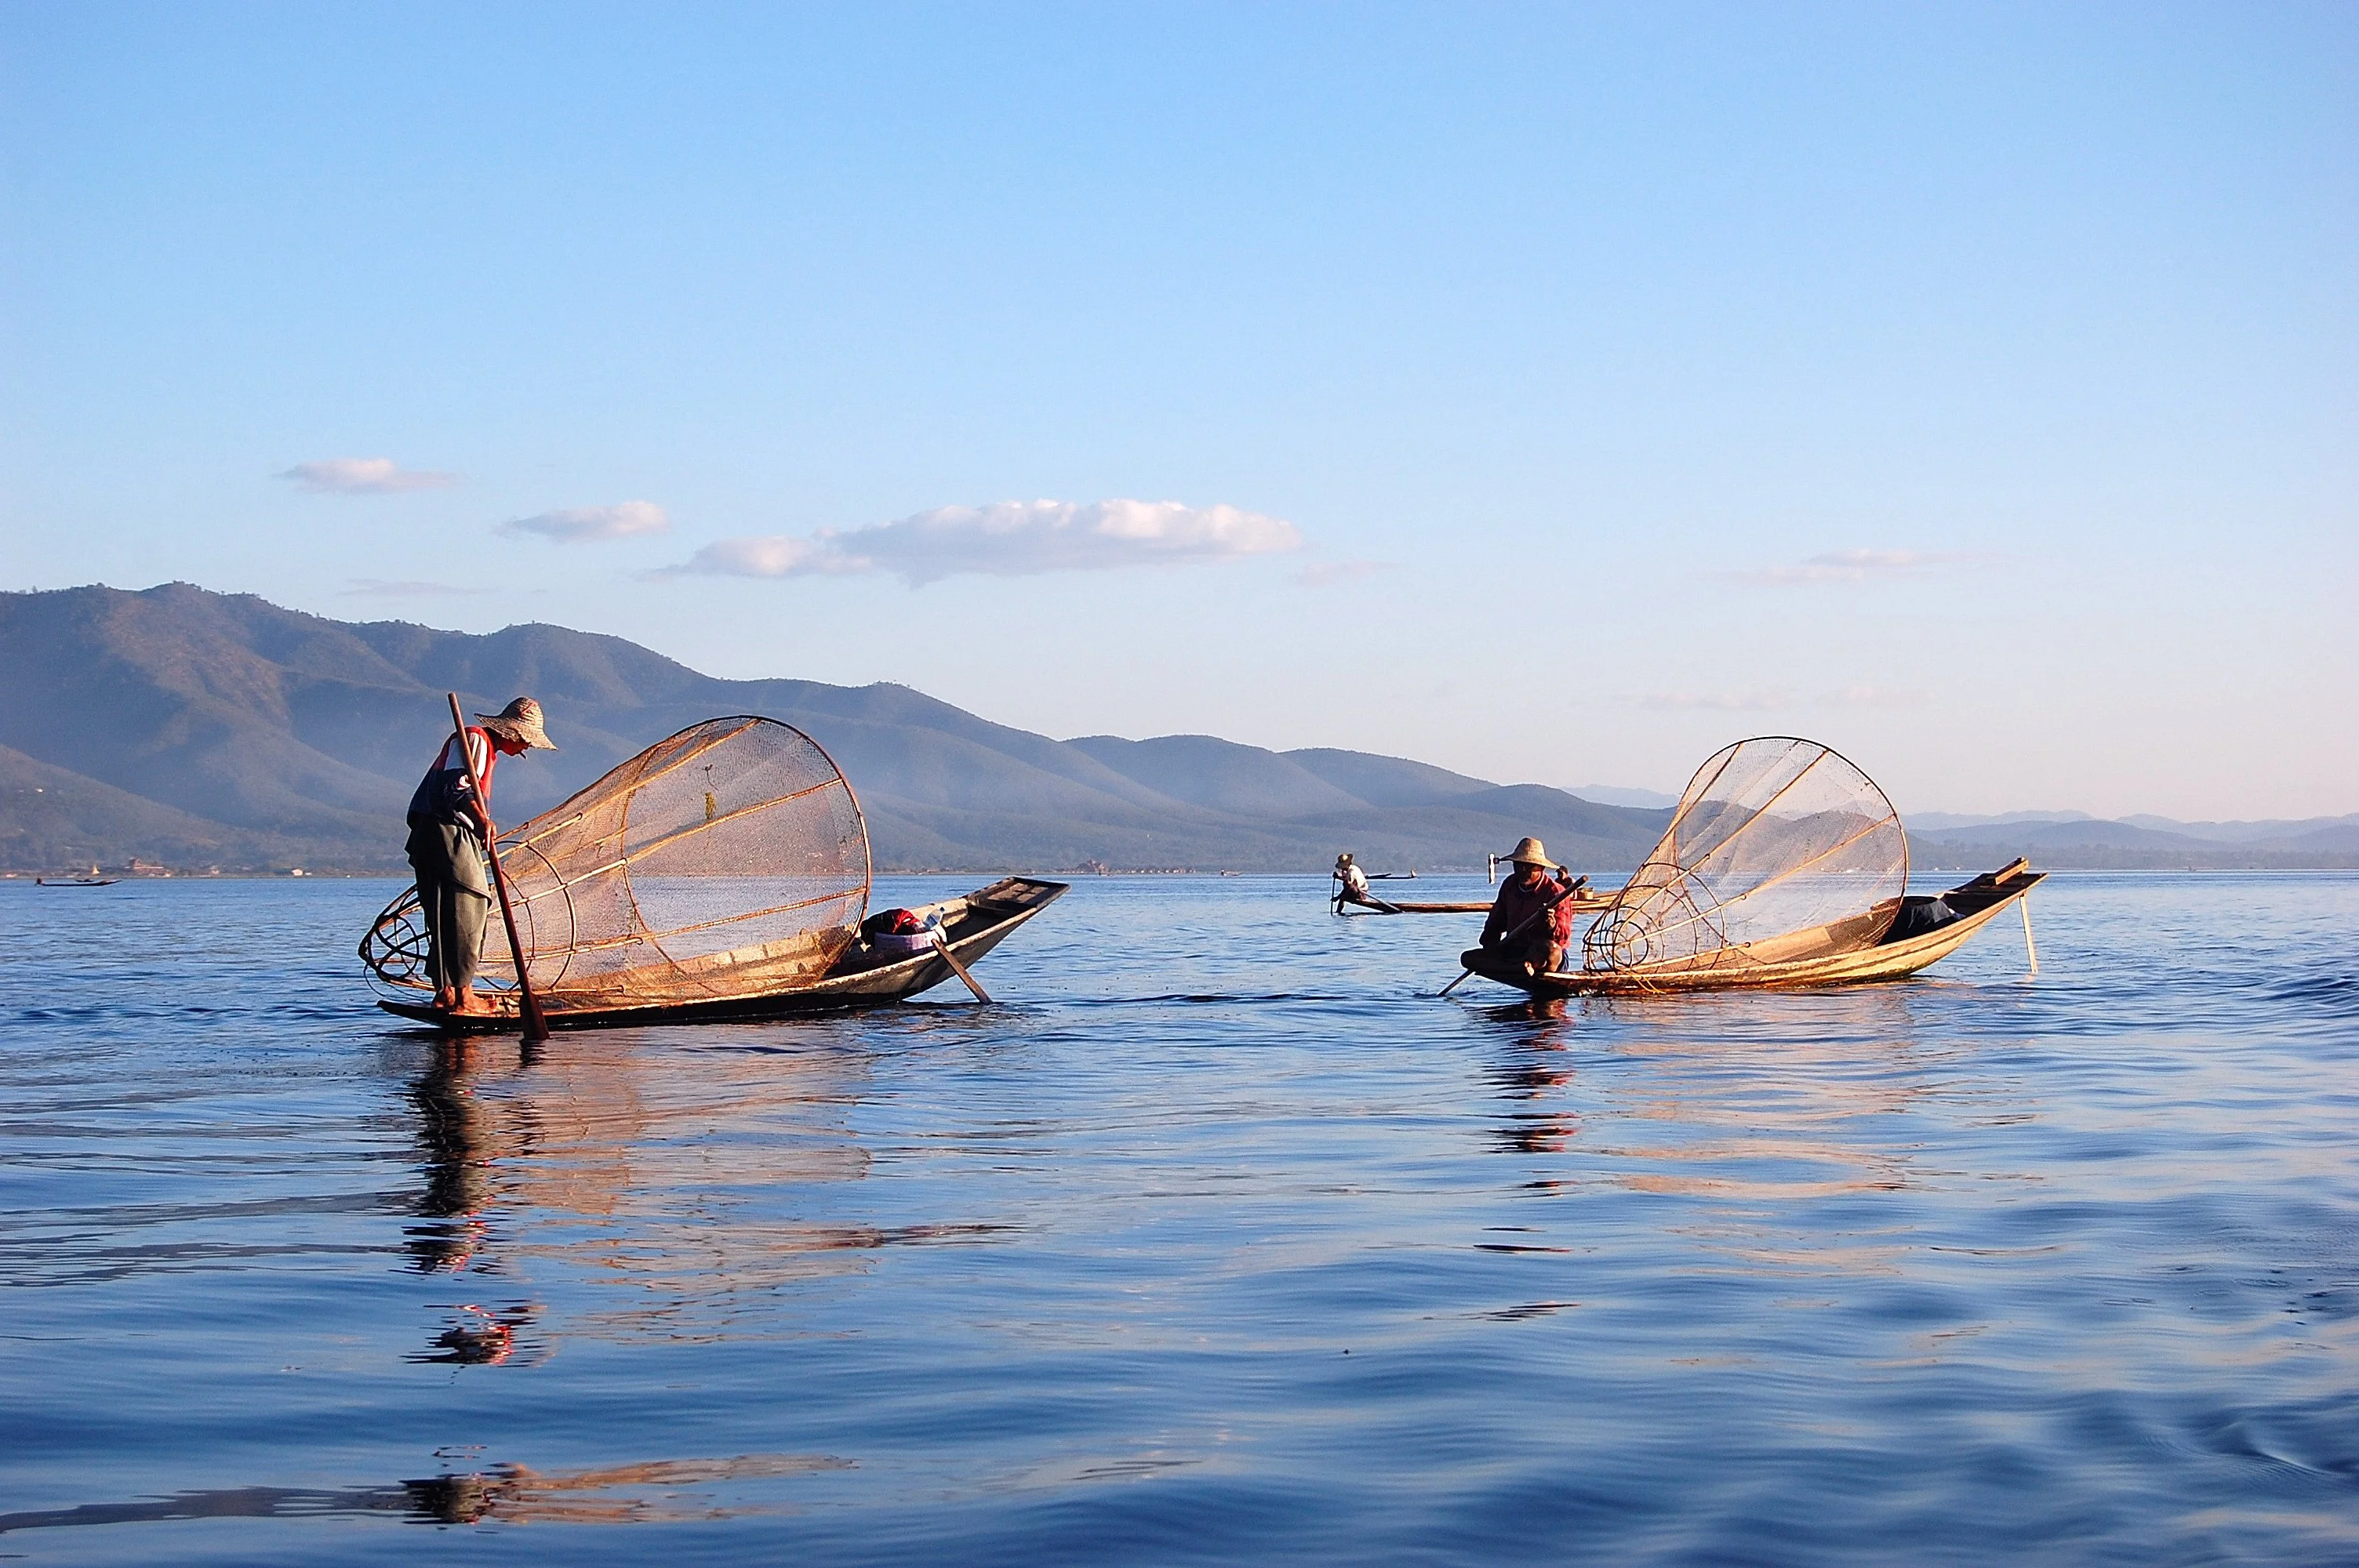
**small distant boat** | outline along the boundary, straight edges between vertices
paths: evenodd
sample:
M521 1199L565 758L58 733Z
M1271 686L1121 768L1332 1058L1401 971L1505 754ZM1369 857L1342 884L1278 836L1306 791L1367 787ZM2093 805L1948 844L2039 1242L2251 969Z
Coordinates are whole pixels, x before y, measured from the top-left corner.
M78 873L53 877L37 877L35 885L46 887L93 887L114 885L119 879L103 876L98 866L94 863L87 875Z
M1336 914L1487 914L1494 906L1494 900L1457 902L1428 901L1394 901L1339 894L1332 901ZM1614 895L1583 892L1565 900L1566 906L1575 913L1596 913L1610 907Z
M1478 901L1419 901L1390 899L1354 891L1339 873L1331 873L1330 903L1334 914L1488 914L1495 900L1488 898ZM1613 896L1589 890L1584 876L1575 885L1575 892L1563 902L1574 913L1603 911L1613 903ZM1367 881L1416 880L1419 873L1413 871L1368 874Z

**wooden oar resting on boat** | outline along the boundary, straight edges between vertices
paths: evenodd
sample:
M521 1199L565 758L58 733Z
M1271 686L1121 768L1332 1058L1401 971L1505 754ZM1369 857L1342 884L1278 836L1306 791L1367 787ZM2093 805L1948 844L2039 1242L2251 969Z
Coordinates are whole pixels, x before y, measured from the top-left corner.
M1850 984L1902 979L1946 957L2043 879L2021 859L1933 897L1908 895L1908 842L1897 815L1873 781L1828 747L1792 737L1763 737L1734 744L1708 761L1690 783L1659 843L1584 934L1579 969L1535 971L1479 947L1461 955L1469 971L1538 996Z
M513 893L524 970L552 1029L756 1017L902 1000L952 978L1068 890L1065 883L1012 877L917 913L933 917L925 940L911 948L870 935L864 922L872 881L865 825L849 784L822 749L798 730L765 718L744 716L706 721L648 748L558 807L502 836L500 856ZM516 957L486 951L482 967L495 1010L489 1014L451 1016L431 1006L424 927L413 889L381 913L359 946L389 1012L456 1030L512 1030L521 996Z

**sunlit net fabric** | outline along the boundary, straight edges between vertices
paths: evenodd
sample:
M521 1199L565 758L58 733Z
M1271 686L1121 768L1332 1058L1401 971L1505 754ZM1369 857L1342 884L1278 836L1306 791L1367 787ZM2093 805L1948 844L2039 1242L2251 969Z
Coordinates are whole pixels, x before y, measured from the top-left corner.
M866 909L871 871L865 827L851 789L822 749L796 729L764 718L710 719L648 748L566 802L504 835L499 849L536 992L549 1011L650 1007L765 995L805 987L822 977L854 938ZM408 936L399 916L416 925L414 894L386 911L361 952L379 979L402 990L426 989L421 941ZM484 938L481 979L491 987L513 987L515 968L495 910Z
M1908 874L1907 835L1884 793L1852 763L1821 744L1796 738L1770 737L1738 742L1711 758L1691 780L1663 837L1646 861L1583 937L1585 969L1671 973L1788 962L1872 946L1892 925Z

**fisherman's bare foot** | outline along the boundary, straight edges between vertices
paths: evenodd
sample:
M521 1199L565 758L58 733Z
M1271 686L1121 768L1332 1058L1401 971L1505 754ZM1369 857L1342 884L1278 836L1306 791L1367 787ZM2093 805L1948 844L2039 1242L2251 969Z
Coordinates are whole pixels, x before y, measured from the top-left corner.
M448 1011L462 1016L487 1016L497 1011L487 1000L471 991L461 996Z

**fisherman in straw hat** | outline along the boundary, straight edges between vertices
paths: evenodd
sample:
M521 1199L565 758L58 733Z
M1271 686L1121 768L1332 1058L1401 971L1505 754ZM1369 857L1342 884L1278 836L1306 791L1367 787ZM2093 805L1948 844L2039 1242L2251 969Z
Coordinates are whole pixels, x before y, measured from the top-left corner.
M434 988L436 1007L455 1014L479 1014L494 1011L472 989L493 890L484 850L489 802L477 799L454 735L448 738L408 803L407 855L413 867L429 939L428 971ZM475 715L480 724L464 730L465 742L487 798L497 758L537 749L556 750L544 730L541 706L530 697L518 697L497 715Z
M1549 857L1539 838L1525 837L1505 859L1512 862L1516 871L1502 885L1483 929L1479 946L1511 963L1521 964L1531 973L1560 971L1570 944L1572 926L1571 892L1578 884L1565 879L1562 867Z
M1374 896L1370 890L1368 874L1356 862L1352 853L1348 851L1339 854L1332 877L1340 884L1332 896L1335 914L1342 914L1345 904L1355 904L1386 913L1397 913L1394 906Z

